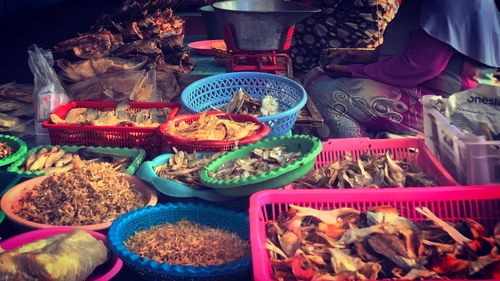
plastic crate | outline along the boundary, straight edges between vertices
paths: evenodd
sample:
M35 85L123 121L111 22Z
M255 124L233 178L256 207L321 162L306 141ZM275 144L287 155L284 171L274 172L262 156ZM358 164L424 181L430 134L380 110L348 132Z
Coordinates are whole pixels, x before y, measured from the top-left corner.
M190 152L188 153L195 152L209 151L213 152L228 151L233 149L238 146L254 143L260 140L268 135L270 131L269 127L267 125L260 122L254 117L249 115L241 115L227 114L215 111L206 113L209 115L215 115L219 118L223 119L227 119L238 122L251 122L261 125L254 135L248 136L237 141L231 140L224 140L220 141L210 140L190 140L181 138L167 133L166 130L169 123L165 123L160 126L160 132L164 146L163 149L164 150L174 147L181 151ZM201 114L195 114L191 115L179 115L172 120L172 121L176 127L182 121L190 124L196 121L200 118Z
M304 88L296 82L288 78L272 74L255 72L238 72L211 76L197 81L189 85L182 93L181 98L183 106L192 113L199 113L209 110L219 109L227 105L236 91L242 89L252 97L260 100L266 95L270 95L276 98L279 104L279 113L268 116L258 117L258 120L268 125L271 131L268 137L282 136L290 131L295 123L300 111L305 105L307 101L307 94Z
M145 151L141 149L120 148L106 147L98 147L76 146L57 146L65 150L66 152L75 153L81 148L87 148L93 151L103 153L110 153L119 156L126 157L130 157L131 159L130 163L124 173L128 174L133 175L143 161L145 157ZM43 146L36 146L30 150L27 154L27 156L15 162L10 166L9 165L8 171L18 174L24 178L32 178L42 176L47 174L46 172L36 171L35 172L29 171L23 171L20 169L24 167L29 154L33 151L34 152L38 152ZM50 150L51 145L42 145Z
M425 218L415 211L415 207L426 207L443 220L452 222L464 218L472 218L483 224L488 230L492 230L496 222L500 221L500 186L473 186L469 187L440 187L431 189L425 188L401 189L354 189L332 190L328 189L308 190L278 190L264 191L254 194L250 200L249 216L250 222L250 234L254 277L256 281L273 280L269 256L265 248L266 238L266 222L276 219L281 212L288 209L289 204L292 204L324 210L329 210L344 207L350 207L361 211L370 209L379 205L391 205L399 210L400 215L416 221L421 221Z
M435 157L431 153L422 140L414 138L386 139L353 138L351 139L332 139L323 143L323 151L317 156L315 164L316 169L324 166L332 162L343 160L346 153L351 153L353 159L356 160L365 153L372 153L377 154L390 152L393 158L400 160L405 159L411 163L417 165L428 175L435 180L438 186L448 186L459 185L447 171L446 171Z
M424 96L423 100L424 114L424 122L425 142L434 155L459 183L469 185L475 185L500 183L500 141L487 141L481 136L473 136L464 134L460 129L453 125L436 109L432 105L430 100L433 96Z
M158 127L135 127L113 126L89 126L77 125L55 124L50 123L50 119L43 122L43 127L48 129L52 145L68 145L91 146L140 148L145 150L148 157L155 156L161 152L161 138L158 131ZM64 118L71 109L80 107L97 109L101 111L110 111L115 109L117 102L74 101L59 107L52 113ZM165 122L173 118L179 110L180 105L175 103L153 102L129 102L130 108L135 109L166 108L171 108L172 110L169 117Z

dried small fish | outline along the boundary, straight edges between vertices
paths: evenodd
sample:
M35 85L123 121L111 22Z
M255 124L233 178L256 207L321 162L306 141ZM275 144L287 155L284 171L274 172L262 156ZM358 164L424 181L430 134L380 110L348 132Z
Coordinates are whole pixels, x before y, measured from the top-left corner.
M13 148L6 143L2 142L0 142L0 158L4 158L10 156L14 152Z
M217 117L217 115L208 115L205 111L197 121L189 124L183 121L176 126L173 121L168 121L167 132L171 135L190 140L232 140L236 141L255 134L255 133L261 126L252 122L238 122Z
M394 160L391 156L389 152L380 155L372 154L364 154L358 160L353 160L350 154L345 155L344 160L331 163L312 171L294 184L294 188L369 188L398 187L412 187L435 186L436 182L422 171L419 167L404 160Z
M302 154L301 152L288 152L284 146L280 146L272 148L254 148L249 156L244 158L235 159L223 164L216 172L211 174L212 177L219 179L239 179L267 172L271 170L275 170L292 162L293 161L298 159Z
M197 153L189 154L183 151L178 151L174 147L175 154L169 158L167 163L160 165L155 168L155 173L160 177L183 183L191 187L199 189L203 187L200 180L199 171L211 161L219 156L222 153L215 153L210 156L203 155L199 156Z
M266 222L267 238L265 247L269 254L273 275L278 280L359 280L396 279L411 280L434 279L493 279L500 274L500 245L494 244L494 238L487 236L488 231L479 223L470 219L459 220L454 225L444 222L425 208L415 208L429 219L418 223L400 216L398 210L391 206L378 206L363 212L348 208L321 210L289 204L289 209L280 213L277 219ZM497 236L500 231L499 225L492 234ZM446 244L441 242L441 236L447 236ZM429 236L429 232L437 233Z
M258 100L251 97L245 92L240 88L239 91L235 92L229 103L228 103L224 109L224 112L231 114L245 114L257 116L267 116L279 113L279 105L277 99L270 95L265 95L261 101Z

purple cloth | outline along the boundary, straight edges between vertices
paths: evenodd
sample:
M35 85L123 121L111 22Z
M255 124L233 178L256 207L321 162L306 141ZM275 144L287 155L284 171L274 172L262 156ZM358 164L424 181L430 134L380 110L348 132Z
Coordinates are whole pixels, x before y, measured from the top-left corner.
M368 78L391 85L408 88L417 86L426 81L434 78L443 72L454 52L454 49L442 42L428 35L424 31L420 30L413 33L410 40L408 48L400 54L379 62L365 65L357 64L347 66L353 77L358 78Z

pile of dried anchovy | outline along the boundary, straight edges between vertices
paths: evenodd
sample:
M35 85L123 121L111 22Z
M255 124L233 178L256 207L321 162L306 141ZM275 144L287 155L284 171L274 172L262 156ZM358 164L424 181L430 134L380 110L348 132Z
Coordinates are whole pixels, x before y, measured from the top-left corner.
M414 187L435 186L436 182L422 171L420 167L405 160L393 160L388 151L386 154L364 154L357 160L353 160L350 154L346 154L343 161L337 161L315 170L296 182L294 185L297 188L358 188L372 187L376 188L387 187Z
M1 142L0 143L0 158L4 158L10 156L14 152L12 148L7 143Z
M279 214L278 218L267 222L266 228L267 238L265 246L269 254L275 280L386 280L401 279L405 280L440 279L498 279L500 275L500 222L494 229L490 235L483 225L469 218L458 220L451 224L440 219L426 207L414 209L428 219L417 223L400 215L396 209L390 206L379 206L363 212L350 208L343 208L331 210L322 210L290 205L290 209Z
M261 174L269 171L274 170L286 165L291 162L298 159L303 154L300 152L287 152L285 146L279 146L272 148L257 148L253 149L249 157L235 159L223 164L216 172L212 174L212 177L219 179L238 179Z
M194 188L202 188L203 186L200 180L199 171L204 167L206 167L209 162L218 157L222 153L214 153L212 156L208 157L204 155L198 157L198 153L189 154L183 151L178 151L174 148L175 155L174 155L169 158L167 163L157 166L155 169L156 174L160 177L183 183Z
M31 189L21 198L15 211L16 214L30 221L45 224L65 226L72 226L96 224L108 222L113 220L122 214L146 205L144 196L131 185L122 174L117 173L110 163L92 163L87 165L77 166L67 172L50 175L39 185Z
M221 265L233 262L251 254L248 241L242 240L237 234L205 226L186 220L181 220L174 224L166 224L153 227L147 230L140 231L128 239L125 243L130 250L140 256L162 263L185 266L200 266Z

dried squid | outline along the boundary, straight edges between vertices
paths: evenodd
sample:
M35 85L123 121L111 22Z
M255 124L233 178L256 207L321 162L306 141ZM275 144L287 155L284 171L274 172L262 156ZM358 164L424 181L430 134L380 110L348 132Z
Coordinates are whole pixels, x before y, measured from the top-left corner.
M364 154L358 160L354 160L350 154L346 154L343 161L336 161L318 169L312 171L294 184L295 188L360 188L405 187L436 186L436 182L422 171L420 167L405 160L393 160L389 152L380 155L374 154Z
M268 221L266 225L267 240L265 247L269 254L275 280L357 280L398 279L410 280L431 279L497 279L500 275L500 245L497 240L500 233L500 222L490 236L484 226L471 219L462 219L451 224L440 219L425 207L415 209L428 219L418 223L401 216L397 210L390 206L377 206L370 210L361 212L350 208L323 210L290 205L290 210L280 213L277 219Z

